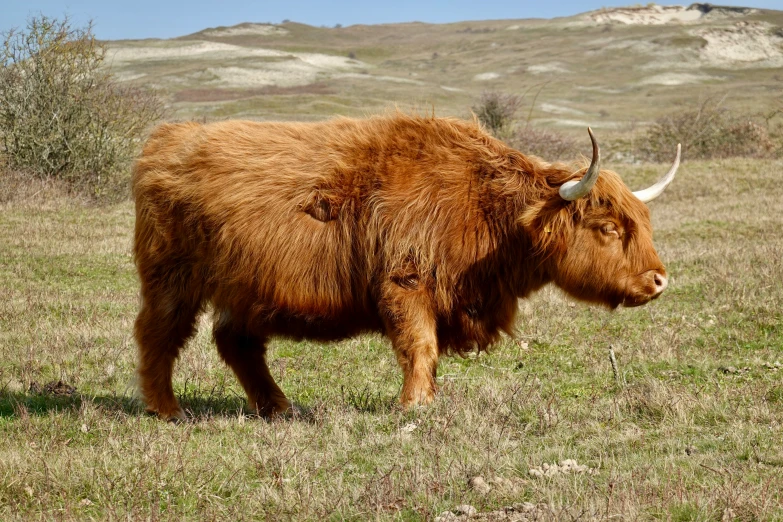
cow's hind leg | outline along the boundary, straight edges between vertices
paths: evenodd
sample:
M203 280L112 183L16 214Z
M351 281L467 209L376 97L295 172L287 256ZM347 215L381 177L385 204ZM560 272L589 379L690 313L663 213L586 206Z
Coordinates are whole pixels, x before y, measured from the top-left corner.
M195 328L195 321L199 310L198 306L157 299L146 296L135 324L135 335L139 350L139 363L138 372L141 391L147 404L147 411L156 413L165 420L183 420L185 416L174 395L172 383L173 365L187 339L193 335Z
M266 351L265 338L250 334L234 327L226 318L225 312L219 319L215 327L213 334L220 355L234 372L246 392L248 401L248 408L259 415L268 416L289 412L292 408L292 404L275 382L271 374L266 361Z

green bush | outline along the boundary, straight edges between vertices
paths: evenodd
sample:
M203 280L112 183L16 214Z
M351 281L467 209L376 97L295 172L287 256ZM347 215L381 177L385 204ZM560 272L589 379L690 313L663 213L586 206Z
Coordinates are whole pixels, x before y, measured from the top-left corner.
M163 105L153 93L137 88L119 85L104 65L105 49L93 36L91 25L83 29L72 28L68 19L59 20L42 16L30 20L25 31L4 32L0 60L0 145L6 167L28 175L61 180L74 190L101 199L116 199L127 195L127 172L144 130L163 116Z

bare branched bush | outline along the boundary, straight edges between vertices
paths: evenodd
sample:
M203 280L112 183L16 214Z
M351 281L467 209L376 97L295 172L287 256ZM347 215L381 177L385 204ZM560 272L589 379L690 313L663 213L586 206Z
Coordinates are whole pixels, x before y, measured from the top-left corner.
M507 129L510 124L514 121L515 116L521 105L523 97L519 96L495 91L483 91L477 104L472 107L472 110L481 123L495 135L497 136Z
M126 194L128 168L144 130L163 116L163 105L153 93L133 87L119 85L104 66L105 48L93 37L91 24L82 29L72 27L68 19L58 20L42 16L30 20L25 31L4 32L0 58L0 143L7 168L43 178L52 178L64 181L74 190L101 199L116 199Z
M573 137L551 130L529 126L520 126L515 129L508 140L509 145L526 154L536 155L547 161L567 161L575 158L583 148L581 143Z
M494 91L484 91L481 95L477 104L472 107L473 112L479 120L494 136L504 140L511 146L524 153L538 156L549 161L553 161L573 159L580 151L580 144L573 138L555 131L534 127L530 125L533 110L539 95L548 82L544 82L530 87L521 95L515 95ZM538 87L529 106L527 117L523 124L516 117L528 92Z
M782 153L780 139L776 137L770 126L770 118L738 113L721 107L720 103L707 99L697 110L685 111L659 118L644 136L639 147L641 155L644 159L663 162L668 161L677 143L681 143L689 159L703 159L737 157L768 158L778 156Z

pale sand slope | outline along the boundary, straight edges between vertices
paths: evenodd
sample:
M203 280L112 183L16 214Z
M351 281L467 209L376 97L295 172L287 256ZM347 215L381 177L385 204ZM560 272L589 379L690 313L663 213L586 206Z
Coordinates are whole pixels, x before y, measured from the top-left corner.
M698 4L693 4L689 7L681 6L662 6L653 4L645 7L635 7L608 9L603 9L586 14L586 19L591 22L599 24L616 23L634 25L659 25L676 23L687 24L697 23L706 18L713 20L751 14L757 10L751 9L727 9L710 7L702 10Z
M368 64L346 57L315 53L286 52L272 49L246 47L222 43L203 42L175 44L164 42L143 47L127 46L112 47L108 50L107 61L114 66L153 61L208 61L243 60L242 65L212 66L186 76L190 79L221 87L296 86L309 84L336 73L369 68Z
M752 22L740 21L731 26L722 28L712 28L694 31L693 34L703 37L707 43L700 51L700 57L711 65L720 67L724 66L733 67L740 65L763 67L783 67L783 37L775 33L771 25L759 22Z

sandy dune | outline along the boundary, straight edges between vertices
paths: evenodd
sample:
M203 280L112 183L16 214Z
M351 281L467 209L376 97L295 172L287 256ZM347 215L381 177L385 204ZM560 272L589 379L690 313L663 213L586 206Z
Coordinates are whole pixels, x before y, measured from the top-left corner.
M130 46L109 47L107 61L115 66L154 61L205 62L235 61L240 60L241 64L233 64L224 66L216 65L188 74L188 78L205 84L223 87L247 87L270 86L288 87L306 85L336 73L369 68L369 64L347 57L315 53L286 52L272 49L246 47L216 42L200 41L172 45L170 41L144 47Z
M179 44L173 44L169 42L162 41L156 44L148 44L143 47L135 46L110 46L107 52L107 61L115 65L123 65L128 63L161 60L194 60L257 57L279 57L292 56L292 54L276 50L259 48L252 48L215 42L191 42Z
M773 32L773 27L768 24L740 21L729 27L723 28L712 28L694 31L696 35L700 36L708 43L699 51L702 59L712 65L729 67L738 66L777 67L783 66L783 37Z
M704 4L693 4L687 7L683 6L663 6L654 4L643 7L634 7L607 9L598 10L587 14L586 19L590 22L600 24L609 24L614 23L634 25L692 24L700 22L704 18L714 19L742 16L754 13L755 9L745 8L726 8Z

